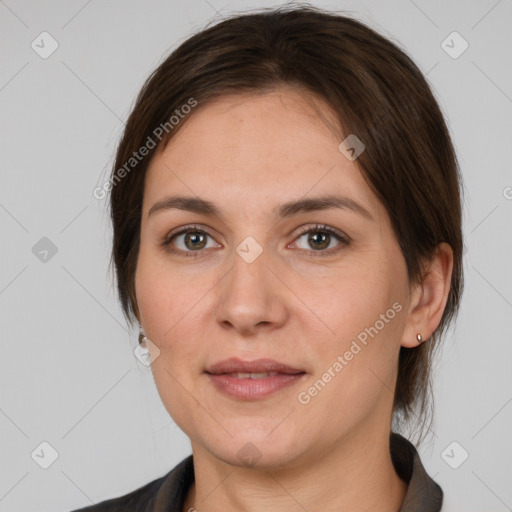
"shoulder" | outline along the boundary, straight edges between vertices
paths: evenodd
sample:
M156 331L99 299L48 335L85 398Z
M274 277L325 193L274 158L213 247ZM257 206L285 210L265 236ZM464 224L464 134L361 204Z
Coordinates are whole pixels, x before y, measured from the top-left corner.
M125 495L103 501L99 503L71 511L72 512L112 512L122 510L125 512L158 512L165 510L172 510L167 507L171 504L178 506L177 510L180 510L188 487L193 479L193 468L192 455L182 461L165 475L148 483L141 487Z
M166 476L164 476L149 483L140 488L120 497L109 499L93 505L71 511L73 512L106 512L122 510L131 511L141 511L145 510L159 489Z

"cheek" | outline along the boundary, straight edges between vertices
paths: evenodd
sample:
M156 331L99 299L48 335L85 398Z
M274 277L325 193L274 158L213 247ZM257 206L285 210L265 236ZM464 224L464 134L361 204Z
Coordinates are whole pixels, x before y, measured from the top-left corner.
M378 329L384 334L396 333L397 319L397 307L393 308L395 302L402 304L404 294L401 273L398 269L388 265L376 254L372 258L339 268L335 275L328 276L324 282L324 286L310 289L309 296L311 303L315 304L320 317L330 329L333 340L337 340L338 349L378 322Z
M197 359L208 328L205 322L208 317L204 313L208 291L213 286L207 276L193 269L193 264L188 267L175 267L163 258L149 250L141 249L136 276L136 291L142 325L145 333L160 349L160 356L152 367L155 374L162 374L164 368L174 376L180 376L180 382L188 378L187 373L194 374L202 362Z
M404 324L406 306L404 302L407 284L405 266L400 263L400 258L393 260L383 257L368 258L368 263L356 265L339 273L337 278L326 288L320 316L330 330L324 329L324 335L315 339L314 351L319 363L314 376L323 380L329 379L329 374L322 379L322 375L330 371L337 375L328 386L332 390L325 395L326 404L335 405L346 400L347 407L355 402L365 410L384 388L392 389L396 373L401 336Z
M186 392L194 389L194 380L200 372L201 364L197 356L200 352L201 328L197 318L199 309L193 307L202 295L197 287L190 287L190 277L179 276L148 251L141 250L136 275L136 291L142 325L148 338L159 347L160 353L151 366L154 381L162 402L170 415L179 427L187 433L194 418L193 407L195 403ZM202 279L197 279L196 283L200 283Z
M324 350L317 349L318 355L322 354L323 366L329 368L341 355L343 368L342 372L346 379L350 381L350 386L355 391L365 386L374 371L377 380L379 376L386 382L391 378L394 372L403 326L403 304L389 296L384 290L376 291L371 290L367 293L361 293L351 296L349 300L341 299L337 304L337 316L331 318L331 324L337 336L330 336L331 342L325 343L329 338L324 338Z
M199 276L187 275L187 271L178 272L166 258L143 245L140 251L135 279L137 301L141 315L142 324L148 337L153 336L156 343L165 345L175 329L193 307L193 299L196 303L201 293L197 286L204 282Z

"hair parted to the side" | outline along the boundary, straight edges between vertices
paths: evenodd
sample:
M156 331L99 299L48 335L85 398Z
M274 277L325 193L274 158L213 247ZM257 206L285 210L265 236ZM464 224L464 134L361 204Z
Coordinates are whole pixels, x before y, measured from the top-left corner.
M356 160L366 181L386 208L406 262L411 285L419 282L438 245L444 241L452 247L454 259L450 293L440 325L427 342L410 349L401 347L393 413L396 427L413 422L420 443L432 420L431 366L439 342L458 310L463 287L461 208L462 187L456 156L443 115L422 73L406 54L389 40L355 19L308 5L289 5L234 15L193 35L172 52L148 78L138 96L119 144L112 173L117 179L110 190L110 213L113 226L112 257L123 314L130 323L139 318L134 283L139 247L142 203L146 170L157 147L168 142L200 107L216 97L233 93L260 93L286 84L308 92L323 100L338 115L340 133L356 135L367 148ZM120 179L117 173L150 138L155 139L155 130L169 122L177 110L184 115L135 166ZM187 116L181 108L192 100L198 105Z

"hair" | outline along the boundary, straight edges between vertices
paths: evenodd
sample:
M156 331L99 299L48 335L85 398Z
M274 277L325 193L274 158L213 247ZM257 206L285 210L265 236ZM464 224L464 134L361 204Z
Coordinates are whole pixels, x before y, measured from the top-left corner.
M139 249L142 206L146 170L157 148L168 143L194 113L187 105L202 105L222 95L266 92L281 86L291 86L319 97L335 112L342 133L356 135L366 146L356 161L364 178L386 209L405 260L410 284L420 283L427 263L432 260L441 241L448 243L453 251L453 268L448 299L440 324L427 343L414 348L400 347L397 380L393 408L393 419L397 426L414 421L422 435L433 410L431 370L436 347L458 310L463 287L461 209L462 186L455 151L441 110L426 80L416 65L398 46L361 22L346 16L305 4L297 6L291 5L234 15L202 30L184 41L148 77L138 95L118 146L110 181L110 214L113 227L112 260L115 266L118 293L125 317L130 324L139 317L135 291L135 275ZM146 147L146 156L134 162L134 154ZM127 170L127 161L134 168Z

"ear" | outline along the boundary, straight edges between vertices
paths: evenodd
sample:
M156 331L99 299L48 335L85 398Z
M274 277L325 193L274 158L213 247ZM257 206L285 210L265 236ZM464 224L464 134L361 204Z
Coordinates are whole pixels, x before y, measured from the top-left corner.
M411 292L411 298L408 315L404 329L401 345L408 348L419 346L417 338L419 333L424 341L428 340L440 323L447 302L450 289L453 266L453 249L445 242L438 245L433 259L424 273L420 283L414 286Z
M141 317L136 296L135 286L134 288L129 289L128 294L128 298L133 314L138 322L139 326L142 326Z

